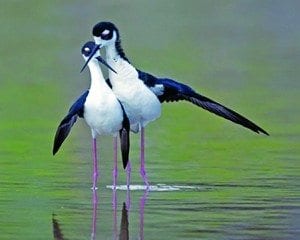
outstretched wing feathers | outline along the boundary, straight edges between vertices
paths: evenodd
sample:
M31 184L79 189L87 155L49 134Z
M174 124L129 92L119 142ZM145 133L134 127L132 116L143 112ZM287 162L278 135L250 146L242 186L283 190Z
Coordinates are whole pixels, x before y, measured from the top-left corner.
M257 133L263 133L269 135L267 132L254 123L238 113L230 109L215 101L197 93L193 89L188 86L174 81L170 79L158 79L158 83L165 85L165 91L164 95L158 97L163 101L173 101L186 100L196 105L201 107L206 110L233 122L241 125Z
M238 113L214 101L208 98L196 93L195 92L193 96L184 95L183 93L183 98L188 101L192 102L192 103L205 109L215 114L233 122L241 125L257 133L263 133L267 135L269 135L267 132L254 123Z
M156 95L161 102L170 102L184 100L188 101L209 111L215 114L233 122L241 125L257 133L263 133L269 135L266 131L261 128L251 121L234 111L213 100L201 95L194 91L191 87L168 78L157 78L152 75L138 70L139 77ZM163 89L161 92L161 88Z

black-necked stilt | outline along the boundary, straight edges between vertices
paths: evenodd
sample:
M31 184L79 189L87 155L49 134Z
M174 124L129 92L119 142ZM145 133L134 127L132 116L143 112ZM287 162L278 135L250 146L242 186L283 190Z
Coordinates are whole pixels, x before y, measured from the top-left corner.
M63 119L59 125L55 136L53 150L53 155L58 151L61 145L68 135L73 125L76 121L78 117L84 118L91 130L92 138L93 164L93 188L95 190L98 176L97 156L96 137L99 135L114 135L114 167L113 174L115 187L117 179L117 134L120 133L120 138L123 164L124 170L128 162L129 154L129 134L130 128L129 121L122 105L104 79L99 65L98 61L104 62L100 55L98 50L98 53L94 54L88 64L91 77L91 82L90 89L81 95L71 107L67 116ZM80 49L85 60L87 60L95 46L94 42L88 42Z
M100 22L93 27L92 34L97 45L92 51L91 56L101 48L105 46L107 61L119 74L109 71L109 76L113 90L123 104L130 121L134 124L138 123L141 128L141 173L146 184L148 184L144 174L144 126L150 121L159 117L160 113L160 108L153 96L155 96L160 103L165 102L170 102L182 100L186 100L215 114L247 128L257 133L263 133L268 135L268 133L251 121L241 115L217 102L199 94L194 90L191 87L168 78L158 78L148 73L139 70L131 65L121 46L120 34L116 26L110 22ZM149 101L154 105L148 105L147 114L152 114L151 117L144 122L139 120L143 117L136 109L141 109L145 110L143 103ZM151 96L148 90L152 92Z

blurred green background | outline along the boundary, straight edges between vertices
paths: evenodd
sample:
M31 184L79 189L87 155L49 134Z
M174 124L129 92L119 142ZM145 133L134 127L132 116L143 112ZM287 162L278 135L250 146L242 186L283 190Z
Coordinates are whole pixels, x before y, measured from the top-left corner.
M88 239L90 226L90 175L91 171L90 132L82 120L78 122L57 156L51 154L53 137L57 126L71 104L89 85L89 72L79 73L83 60L80 54L81 45L91 38L91 29L95 23L105 20L113 21L120 29L123 46L128 57L136 67L159 76L167 76L190 85L199 92L230 107L254 121L270 133L270 137L260 136L213 115L188 103L164 104L162 117L147 127L147 168L152 185L159 183L204 186L205 191L185 192L150 193L145 210L145 239L237 239L296 239L300 224L299 164L300 144L299 75L300 49L300 1L259 0L253 1L222 0L206 1L132 1L9 1L0 2L1 49L0 84L0 239L52 239L51 217L53 212L59 214L67 239ZM99 239L111 238L111 193L105 186L111 184L112 152L111 137L101 138L99 145L101 150L100 165L101 177L99 187L100 202ZM132 197L133 204L130 223L130 239L136 239L138 228L135 223L138 218L138 198L143 193L135 192ZM138 136L133 134L131 154L133 166L133 183L141 184L138 172ZM124 172L120 171L120 184L125 182Z

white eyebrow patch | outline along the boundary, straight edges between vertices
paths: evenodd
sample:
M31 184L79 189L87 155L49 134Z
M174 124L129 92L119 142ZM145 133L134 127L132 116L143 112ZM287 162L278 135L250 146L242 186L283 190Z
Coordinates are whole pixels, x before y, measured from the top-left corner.
M84 50L88 52L91 50L87 47L85 47Z
M110 31L106 29L106 30L103 31L102 34L105 35L109 34Z

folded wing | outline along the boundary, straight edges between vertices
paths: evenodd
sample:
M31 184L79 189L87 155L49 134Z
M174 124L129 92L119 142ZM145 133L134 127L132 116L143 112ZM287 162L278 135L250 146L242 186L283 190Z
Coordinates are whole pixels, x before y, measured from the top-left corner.
M122 127L119 132L120 136L121 151L122 155L123 168L126 169L127 163L128 165L129 158L130 140L129 133L130 135L130 123L123 106L119 100L119 102L123 111L123 118Z

